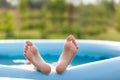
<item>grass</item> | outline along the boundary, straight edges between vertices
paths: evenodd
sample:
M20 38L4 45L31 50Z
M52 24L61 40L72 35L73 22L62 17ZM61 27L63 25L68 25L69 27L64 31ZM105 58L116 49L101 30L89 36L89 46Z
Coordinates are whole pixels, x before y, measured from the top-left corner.
M15 36L10 39L42 39L41 36L42 38L42 33L40 33L40 31L36 29L30 30L22 30L16 29L15 31L14 29L14 34ZM91 39L94 40L92 39L97 40L107 40L116 41L120 41L120 32L118 32L114 29L109 28L106 33L103 33L99 35L90 36L86 36L85 39ZM69 34L55 33L47 33L46 37L47 35L47 39L66 39L66 38ZM0 32L0 39L5 39L5 35L4 32Z
M5 34L2 32L0 32L0 39L4 39L5 38Z
M35 30L23 30L19 31L19 30L15 32L15 35L17 39L31 39L32 38L33 39L40 38L40 34L39 31Z
M88 36L87 39L92 39L103 40L107 40L116 41L120 41L120 32L118 32L114 29L109 28L106 33L103 33L99 35L95 36Z

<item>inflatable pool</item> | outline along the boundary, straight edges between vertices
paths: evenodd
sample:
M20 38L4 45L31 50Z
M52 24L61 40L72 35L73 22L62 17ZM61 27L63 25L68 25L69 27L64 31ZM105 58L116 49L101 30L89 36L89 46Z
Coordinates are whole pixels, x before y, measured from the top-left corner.
M77 40L79 47L80 47L76 55L71 63L71 64L64 73L60 74L57 74L53 69L51 73L47 75L37 71L33 69L28 69L30 68L26 65L21 65L23 64L22 61L26 59L24 58L23 54L24 44L26 40L0 40L0 79L6 79L10 80L15 79L22 79L42 80L120 80L120 42L105 41L95 40ZM36 44L36 45L40 51L41 55L46 61L47 62L51 64L57 61L61 53L65 40L32 40L32 42Z

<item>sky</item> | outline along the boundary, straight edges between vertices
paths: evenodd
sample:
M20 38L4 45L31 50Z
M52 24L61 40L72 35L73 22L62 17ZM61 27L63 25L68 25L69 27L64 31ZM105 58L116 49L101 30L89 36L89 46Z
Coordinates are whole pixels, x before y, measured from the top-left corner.
M19 4L19 0L5 0L8 2L13 6L17 6Z
M80 4L81 0L66 0L69 4L70 2L77 6L78 5ZM20 0L7 0L7 2L12 3L10 4L14 6L18 5ZM96 4L97 2L97 0L82 0L84 4L93 3L91 4ZM116 4L117 3L120 2L120 0L114 0Z
M86 4L93 3L91 4L96 4L97 2L97 0L82 0L83 3ZM71 2L75 5L79 5L81 3L81 0L67 0L67 2ZM120 2L120 0L114 0L116 4L117 3Z
M67 0L67 2L71 2L76 5L79 5L81 3L81 0ZM96 2L96 0L82 0L83 3L86 4L91 3L95 4Z

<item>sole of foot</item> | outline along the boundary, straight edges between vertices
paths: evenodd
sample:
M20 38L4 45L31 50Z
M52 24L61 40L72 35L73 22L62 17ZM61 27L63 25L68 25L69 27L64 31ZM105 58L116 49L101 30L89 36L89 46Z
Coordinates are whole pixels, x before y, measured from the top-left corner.
M44 61L40 55L38 50L34 44L30 41L26 41L26 45L24 51L24 55L30 62L30 63L34 65L37 69L38 70L46 74L49 74L51 71L51 67Z
M67 67L70 63L73 58L77 52L78 48L78 46L75 39L71 34L69 37L68 35L68 37L65 44L64 43L64 48L62 53L59 59L58 63L56 67L56 71L57 73L61 73L65 71Z

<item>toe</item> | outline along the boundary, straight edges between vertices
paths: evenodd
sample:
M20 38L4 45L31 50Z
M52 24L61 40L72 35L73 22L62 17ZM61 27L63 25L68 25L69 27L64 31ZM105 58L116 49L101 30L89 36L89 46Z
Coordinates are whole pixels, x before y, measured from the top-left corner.
M28 46L25 46L24 51L25 53L28 49Z
M25 58L26 56L26 51L24 54Z
M73 37L72 43L74 44L77 49L79 48L75 39Z
M70 35L67 37L67 41L71 41L72 39L72 35Z
M28 46L24 46L26 47L23 49L27 50L28 48Z
M74 36L71 36L72 42L73 42L76 47L77 45L77 44Z
M28 52L26 51L28 50L24 50L24 53Z
M32 46L33 45L31 41L26 41L26 43L28 46Z
M78 50L78 46L74 36L73 35L69 35L67 39L67 41L72 41L72 42L76 47Z
M24 55L29 61L31 58L31 53L28 49L28 51L25 52L27 53L24 53Z

